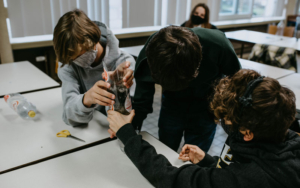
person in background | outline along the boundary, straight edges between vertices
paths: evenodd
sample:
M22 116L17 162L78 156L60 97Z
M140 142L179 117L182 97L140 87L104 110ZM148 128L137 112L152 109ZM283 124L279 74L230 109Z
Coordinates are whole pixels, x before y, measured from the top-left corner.
M185 22L180 26L185 27L186 27L190 28L199 27L210 29L217 29L217 27L213 25L209 22L209 9L207 5L203 3L198 3L193 9L190 16L189 20Z
M63 115L63 119L66 124L74 126L86 125L93 117L94 110L97 110L106 115L105 107L114 104L115 95L106 91L111 85L105 82L102 75L104 71L103 64L113 67L120 66L124 71L125 75L123 79L125 87L129 88L133 83L133 72L135 65L135 61L133 57L119 49L119 42L110 29L103 23L96 21L91 21L83 11L76 9L65 14L60 18L54 30L54 36L53 40L55 52L60 65L58 69L58 76L62 82L62 95L64 106Z
M108 120L110 124L110 128L116 132L117 136L125 145L125 152L144 177L155 187L172 188L197 188L201 187L212 188L222 188L226 187L235 188L292 188L300 187L300 137L293 131L288 128L294 120L296 112L295 97L294 93L289 89L280 85L277 80L267 77L263 77L255 71L242 69L231 77L223 78L215 88L215 93L210 104L211 108L214 113L216 121L220 119L224 131L228 133L228 137L225 143L222 151L220 157L213 157L206 153L197 146L185 145L182 150L178 158L184 161L190 161L194 164L189 164L178 167L172 166L165 156L157 153L154 147L147 142L143 140L141 135L137 135L131 124L135 112L133 112L128 116L124 116L117 112L108 111Z

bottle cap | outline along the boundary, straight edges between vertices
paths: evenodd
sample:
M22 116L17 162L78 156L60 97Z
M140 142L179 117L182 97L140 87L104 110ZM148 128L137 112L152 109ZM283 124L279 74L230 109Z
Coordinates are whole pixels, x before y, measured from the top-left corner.
M10 99L10 95L6 95L5 94L4 99L6 103L9 97Z
M32 118L35 117L36 113L34 111L31 110L28 112L28 116Z

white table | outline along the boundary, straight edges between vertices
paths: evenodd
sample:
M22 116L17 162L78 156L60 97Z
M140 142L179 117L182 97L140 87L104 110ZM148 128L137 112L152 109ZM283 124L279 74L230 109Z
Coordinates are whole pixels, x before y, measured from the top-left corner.
M278 80L280 84L285 86L292 90L295 94L296 98L296 106L298 114L299 119L300 117L299 118L300 110L300 74L296 73L280 79Z
M264 33L255 31L245 30L236 30L238 31L225 32L226 37L229 39L243 42L252 43L257 44L255 43L263 44L275 41L277 41L283 38L284 37L280 36Z
M225 32L225 34L228 39L236 41L242 43L240 55L241 59L243 54L244 44L246 43L257 44L255 43L262 44L271 44L272 42L279 41L286 38L290 38L288 37L280 36L264 33L255 31L245 30L237 30L239 31Z
M57 87L60 85L59 84L47 75L41 71L29 62L27 61L23 61L25 62L20 62L5 64L0 64L0 97L10 93L14 93L19 92L19 93L49 88Z
M284 69L271 66L255 62L239 58L239 60L242 66L242 68L252 69L257 71L265 76L268 76L276 79L294 73L294 71ZM139 45L141 46L126 47L120 49L122 50L136 57L137 57L144 46L145 45Z
M61 88L58 88L25 94L24 95L29 101L36 105L38 111L36 120L24 120L20 117L5 103L4 99L0 99L0 148L1 152L0 163L0 172L8 169L34 161L75 148L109 137L107 130L108 128L108 123L105 116L98 112L95 111L94 118L87 127L81 128L75 128L64 123L62 119L63 106L61 92ZM75 136L86 141L85 143L69 138L60 138L56 137L56 133L65 129L69 130L73 136Z
M258 72L264 76L267 76L276 79L278 79L285 76L292 74L296 73L295 72L290 70L280 68L255 62L239 58L239 60L243 69L252 69Z
M28 188L49 188L58 187L71 188L94 187L125 188L123 187L134 188L148 188L153 187L140 173L124 152L121 152L117 139L109 142L86 149L80 151L24 168L0 175L1 187L17 188L21 187ZM178 154L147 133L146 132L142 132L143 139L147 141L156 148L157 152L166 156L172 165L179 166L190 163L184 163L178 159Z
M140 46L125 47L119 49L123 51L124 51L130 54L135 57L139 57L138 56L140 52L144 46L145 45L138 45Z
M294 50L300 51L300 38L297 42L296 38L292 37L285 37L280 40L275 41L268 43L268 44L276 46L291 48L296 49Z

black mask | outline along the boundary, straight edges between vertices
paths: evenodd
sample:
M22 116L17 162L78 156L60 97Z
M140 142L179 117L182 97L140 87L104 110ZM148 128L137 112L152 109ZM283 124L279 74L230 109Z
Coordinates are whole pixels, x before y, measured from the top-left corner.
M224 131L229 135L231 132L232 134L232 130L230 125L226 125L224 120L221 120L221 123L220 123Z
M226 125L224 120L221 120L221 125L223 129L228 135L232 137L236 140L240 141L244 141L244 135L239 131L233 131L231 127L231 125Z
M191 20L194 25L199 25L205 22L205 20L201 17L193 15L192 14Z

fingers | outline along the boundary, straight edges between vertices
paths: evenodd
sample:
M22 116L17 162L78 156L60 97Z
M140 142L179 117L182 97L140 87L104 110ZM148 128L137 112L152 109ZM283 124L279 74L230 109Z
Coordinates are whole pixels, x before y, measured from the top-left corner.
M113 130L109 129L108 130L109 135L110 133L110 138L112 138L116 137L116 134Z
M115 95L107 91L107 88L103 86L105 84L97 82L96 85L96 87L93 87L94 92L99 95L100 95L109 99L115 99ZM106 84L109 84L107 83L103 82ZM112 102L107 102L110 103Z
M133 81L134 77L133 74L125 83L124 81L124 85L128 88L129 88L133 85Z
M122 68L129 68L131 64L129 61L125 61L124 63L124 67Z
M99 94L94 94L95 96L94 97L96 101L95 102L99 103L97 104L102 103L99 105L105 104L105 106L107 106L115 104L115 101L112 100L106 97L102 96Z
M109 106L112 105L105 102L101 101L97 99L94 99L94 101L95 103L100 105L103 106Z
M189 154L183 154L185 155L181 155L177 158L183 161L189 161L190 159L188 155Z
M110 84L101 80L97 82L96 81L96 85L99 87L108 89L109 87L110 89Z
M130 121L131 123L135 115L135 111L133 109L128 116Z
M108 110L107 113L109 116L113 116L118 114L118 112L112 110Z
M181 152L184 153L188 153L189 151L189 145L187 144L185 144L182 149Z
M123 81L126 82L127 82L128 79L132 76L133 76L133 70L129 69L128 68L124 77L123 76Z

